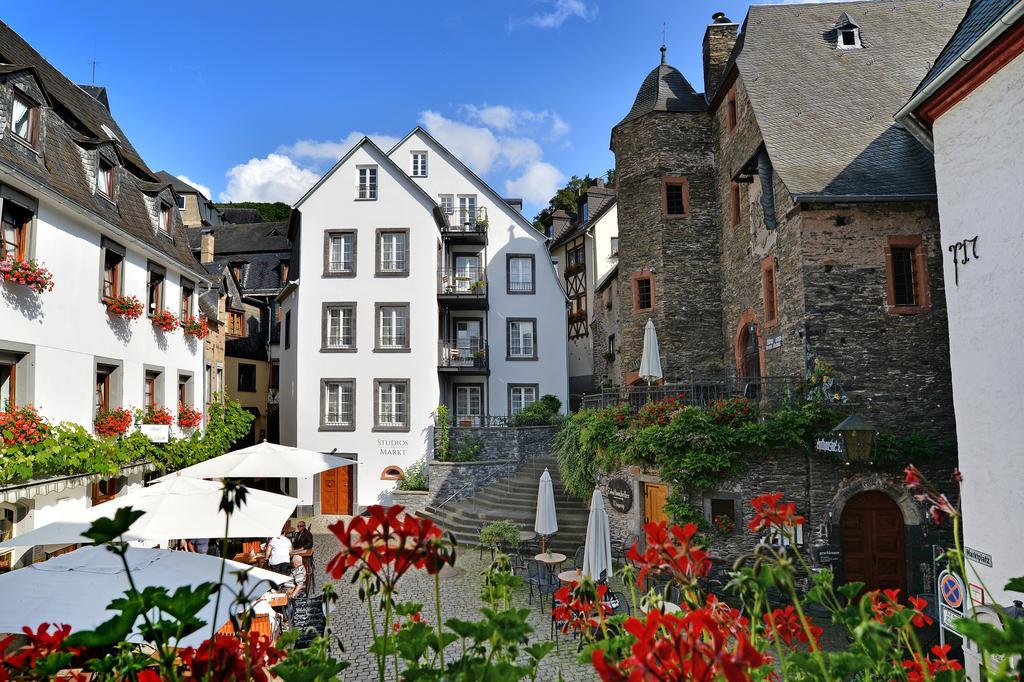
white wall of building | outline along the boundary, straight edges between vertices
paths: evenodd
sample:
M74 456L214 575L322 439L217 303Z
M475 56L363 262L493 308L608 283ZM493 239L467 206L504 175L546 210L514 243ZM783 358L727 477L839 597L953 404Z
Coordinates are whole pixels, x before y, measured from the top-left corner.
M1019 56L937 120L933 128L946 294L948 308L951 364L960 466L964 476L962 491L965 545L992 556L992 568L973 563L996 603L1006 606L1021 595L1002 590L1009 578L1024 575L1024 545L1021 541L1020 519L1024 518L1024 495L1020 492L1024 473L1024 422L1021 417L1020 387L1024 384L1024 364L1020 363L1019 340L1024 334L1024 270L1019 266L1024 255L1024 231L1020 207L1021 179L1024 175L1024 126L1020 125L1024 104L1024 56ZM954 266L948 246L977 236L977 259L968 245L969 262Z

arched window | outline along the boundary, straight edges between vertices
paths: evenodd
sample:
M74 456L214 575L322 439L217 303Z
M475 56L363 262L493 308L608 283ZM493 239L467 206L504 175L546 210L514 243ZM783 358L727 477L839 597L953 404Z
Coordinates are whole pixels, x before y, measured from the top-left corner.
M763 350L760 335L760 330L756 315L752 309L746 309L741 316L734 340L734 347L737 377L740 379L738 388L747 399L758 402L762 397L763 365Z
M384 469L381 475L381 480L401 480L404 476L404 472L399 466L391 465Z

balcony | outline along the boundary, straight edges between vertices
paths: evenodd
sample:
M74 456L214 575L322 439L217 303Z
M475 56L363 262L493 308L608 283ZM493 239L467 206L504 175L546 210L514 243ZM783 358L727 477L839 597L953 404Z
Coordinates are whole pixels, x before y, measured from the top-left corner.
M438 269L438 301L451 309L471 309L482 310L488 308L487 295L487 285L485 268L479 267L465 267L457 269L447 268Z
M487 343L482 340L475 338L456 340L440 340L439 345L438 370L442 373L451 373L469 375L489 375Z
M638 409L648 402L675 396L688 406L705 407L716 400L741 397L768 408L777 408L790 403L798 403L806 397L805 383L803 377L791 376L773 376L769 377L695 377L680 383L646 386L615 387L584 395L581 402L581 409L605 407L627 402L633 409Z
M442 236L451 243L485 245L487 242L487 235L488 221L486 208L482 207L473 210L449 207L444 209L447 219L448 225L442 228Z

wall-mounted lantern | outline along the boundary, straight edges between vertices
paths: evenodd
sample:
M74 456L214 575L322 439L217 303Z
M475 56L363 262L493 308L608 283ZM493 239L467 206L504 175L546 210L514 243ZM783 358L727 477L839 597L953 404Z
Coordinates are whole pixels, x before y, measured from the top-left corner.
M832 430L843 439L844 447L844 452L848 462L869 462L873 460L877 430L873 425L857 415L849 415Z

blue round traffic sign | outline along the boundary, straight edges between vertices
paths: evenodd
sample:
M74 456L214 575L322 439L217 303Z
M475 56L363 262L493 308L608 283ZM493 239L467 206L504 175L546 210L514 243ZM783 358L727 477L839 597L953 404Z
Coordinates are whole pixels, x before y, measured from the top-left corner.
M949 607L956 609L961 609L964 599L964 589L963 584L959 577L954 574L948 572L944 572L940 575L939 584L939 592L942 599Z

